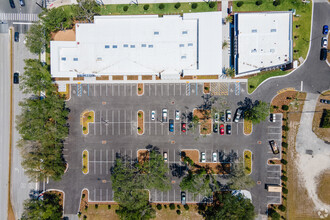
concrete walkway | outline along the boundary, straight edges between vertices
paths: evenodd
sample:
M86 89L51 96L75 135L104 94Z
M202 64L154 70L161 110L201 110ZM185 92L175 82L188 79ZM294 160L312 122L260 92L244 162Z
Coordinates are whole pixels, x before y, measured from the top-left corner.
M317 187L318 179L319 175L326 170L330 168L330 145L325 143L324 141L318 138L312 130L312 125L316 103L318 99L318 94L307 93L306 101L305 102L296 141L296 148L298 155L297 165L299 172L299 178L302 183L306 188L309 196L312 200L314 202L316 211L323 209L330 211L330 206L325 204L321 201L319 199L317 195ZM313 151L312 155L306 154L306 150L311 150Z

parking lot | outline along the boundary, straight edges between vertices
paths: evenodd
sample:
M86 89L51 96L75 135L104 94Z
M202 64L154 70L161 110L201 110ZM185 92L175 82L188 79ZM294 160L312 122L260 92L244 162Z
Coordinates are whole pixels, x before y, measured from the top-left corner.
M64 157L69 163L68 175L64 177L64 181L75 182L71 187L71 184L63 186L59 183L50 182L45 188L67 188L71 192L73 187L80 189L87 188L90 193L89 200L94 201L113 201L113 195L110 178L110 170L114 163L116 156L120 155L135 159L139 149L144 149L149 145L157 147L162 155L165 151L168 155L167 163L170 170L169 175L172 187L169 192L162 192L155 190L150 190L150 201L155 202L180 202L180 189L179 184L183 177L177 175L177 169L182 169L180 154L181 150L195 149L206 154L206 162L212 162L212 154L217 153L217 162L234 162L233 158L242 157L245 149L251 150L253 154L253 167L252 178L264 184L269 184L278 181L277 171L267 165L267 160L273 158L279 158L280 154L274 155L270 148L269 141L274 139L280 146L281 134L281 115L276 116L276 122L270 122L269 119L253 127L253 133L249 135L243 135L243 119L236 123L232 121L218 123L230 124L232 128L231 135L225 134L221 136L219 132L206 135L199 135L199 128L193 129L187 128L187 132L182 132L181 127L182 123L189 123L188 115L204 103L208 99L212 98L216 101L212 105L221 113L228 109L231 111L233 119L236 110L247 95L245 89L245 83L210 83L211 95L203 95L203 83L186 83L162 84L144 84L144 95L137 96L137 85L120 83L114 84L81 84L71 85L71 97L67 104L70 109L69 121L70 125L70 134L65 143L64 151ZM254 192L255 188L251 190L253 201L265 208L268 201L278 200L278 195L269 194L266 189ZM95 114L95 123L89 123L89 135L83 135L80 120L80 114L85 110L93 110ZM81 154L86 148L89 152L89 173L85 176L81 171ZM144 112L144 135L137 135L137 113L140 109ZM187 202L200 202L204 200L204 195L197 195L195 198L187 191ZM165 107L168 111L168 122L162 122L161 113ZM169 118L174 120L174 132L169 131ZM180 117L177 121L175 115L176 110L180 111ZM259 192L265 196L260 199L255 199ZM155 120L151 119L151 111L155 111ZM70 178L76 178L80 181L71 181Z

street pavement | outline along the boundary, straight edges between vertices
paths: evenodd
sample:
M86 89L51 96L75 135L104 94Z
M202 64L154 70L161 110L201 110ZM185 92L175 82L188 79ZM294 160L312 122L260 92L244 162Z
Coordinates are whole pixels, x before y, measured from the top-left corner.
M2 219L7 219L8 201L8 174L9 155L10 121L10 87L11 83L10 70L10 46L10 38L8 33L0 33L0 59L1 61L0 70L0 117L1 121L0 126L0 172L0 196L2 200L0 207L0 215Z
M28 94L23 94L19 88L19 85L15 84L13 86L13 134L12 160L11 171L11 198L13 210L16 218L20 218L23 211L23 201L28 198L30 193L36 189L36 183L29 181L28 177L24 174L24 170L21 165L21 158L19 150L17 147L17 142L20 138L19 134L15 127L15 123L17 115L21 114L21 107L18 106L19 102L26 98L31 96ZM14 54L14 67L13 71L18 72L21 76L24 72L24 65L25 67L24 59L38 59L38 56L32 54L26 49L25 45L22 40L19 42L13 42ZM21 39L24 39L25 35L21 34Z

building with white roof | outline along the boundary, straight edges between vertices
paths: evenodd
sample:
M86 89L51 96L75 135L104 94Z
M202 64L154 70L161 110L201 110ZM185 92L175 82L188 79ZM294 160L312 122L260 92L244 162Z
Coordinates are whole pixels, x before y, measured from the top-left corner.
M284 67L292 62L293 57L292 50L292 14L291 10L286 12L272 12L236 13L234 19L234 36L233 40L235 46L233 51L234 61L234 67L238 76L242 76L256 73L264 70L268 70L276 68Z
M147 75L157 76L163 79L180 79L180 76L191 75L218 75L222 73L222 19L221 12L207 12L203 13L195 13L183 14L183 16L175 15L164 15L162 18L157 15L113 16L96 16L93 23L84 23L76 24L76 41L51 41L51 75L55 78L69 78L80 77L81 79L88 77L108 76Z

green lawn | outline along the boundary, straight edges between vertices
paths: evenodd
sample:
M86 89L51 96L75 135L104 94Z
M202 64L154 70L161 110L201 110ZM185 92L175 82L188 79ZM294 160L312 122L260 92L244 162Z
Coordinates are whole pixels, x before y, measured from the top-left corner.
M233 8L234 12L245 11L287 11L291 9L296 9L296 14L300 14L300 17L295 17L294 15L293 22L293 48L294 52L293 55L293 59L298 60L299 56L300 57L306 58L309 46L310 37L311 23L312 4L305 4L300 1L302 0L281 0L280 5L276 6L273 5L273 0L263 0L263 3L259 6L255 5L256 1L252 1L248 0L249 1L245 1L241 7L237 7L237 2L233 3ZM298 24L299 28L295 28Z
M216 11L217 9L217 2L216 5L212 8L210 8L209 4L204 2L199 2L196 9L192 9L191 5L193 4L191 3L181 3L181 7L177 9L174 7L176 3L164 3L164 9L159 9L159 4L144 4L134 5L136 4L129 5L125 4L115 5L106 5L102 6L101 13L103 15L126 15L147 14L176 14L194 12L199 12ZM144 10L144 5L149 5L149 9L148 10ZM128 6L128 10L124 12L124 6Z
M272 71L262 72L255 76L250 77L248 80L248 93L252 93L262 82L268 78L275 76L285 75L285 74L289 73L289 71L276 70Z

